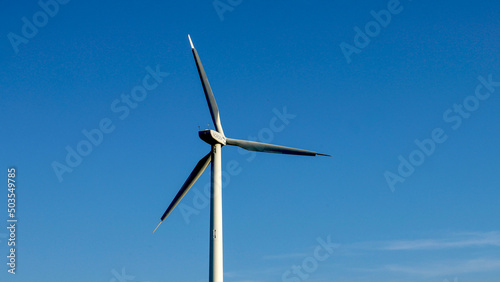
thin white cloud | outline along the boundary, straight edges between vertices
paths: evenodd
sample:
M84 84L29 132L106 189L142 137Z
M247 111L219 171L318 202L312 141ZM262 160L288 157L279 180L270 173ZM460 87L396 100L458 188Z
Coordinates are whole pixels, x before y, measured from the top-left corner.
M363 281L402 281L402 279L414 279L414 281L433 281L447 277L456 277L462 275L482 275L491 281L497 281L493 277L500 277L500 257L494 254L500 244L500 231L492 231L490 232L467 232L443 234L434 238L411 240L397 240L353 243L349 244L343 243L332 256L332 261L337 264L322 265L323 273L315 273L315 281L331 281L332 275L343 277L340 281L358 282ZM261 257L269 263L277 263L277 266L258 269L246 270L225 273L226 277L238 282L250 282L269 281L269 277L279 277L288 266L286 260L293 259L299 264L303 258L310 256L311 252L293 253L269 255ZM364 259L370 261L365 264ZM353 260L353 256L358 258ZM415 254L417 251L422 253Z
M415 266L391 265L385 265L384 270L392 272L398 272L407 274L431 277L472 273L494 271L500 271L500 259L494 258L477 258L467 260L442 262Z
M378 249L385 250L432 250L436 249L459 248L472 247L495 246L500 246L500 232L494 231L492 232L486 232L482 233L478 232L472 233L461 233L455 234L447 238L437 239L412 240L387 242L382 244Z
M392 277L396 277L399 275L409 275L417 278L428 277L436 277L453 276L461 274L486 273L495 271L500 273L500 258L496 256L491 256L491 250L500 247L500 231L493 231L489 232L466 232L449 234L436 238L412 240L397 240L381 242L367 242L355 243L347 246L348 249L362 251L358 256L378 256L374 253L382 252L403 251L409 251L434 252L425 256L427 260L404 263L383 263L378 266L362 269L357 269L356 271L377 273ZM458 249L467 251L461 254L463 258L465 254L468 258L456 259L439 259L435 256L435 251L439 251L440 256L447 254L454 254L455 257ZM490 256L481 255L477 256L471 255L477 253L478 247L489 252ZM363 251L369 251L369 254ZM407 254L413 257L411 253Z

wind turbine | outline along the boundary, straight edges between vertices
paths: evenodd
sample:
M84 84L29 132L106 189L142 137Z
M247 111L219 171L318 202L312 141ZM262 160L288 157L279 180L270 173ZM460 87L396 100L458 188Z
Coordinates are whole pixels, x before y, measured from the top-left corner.
M325 156L331 156L311 151L257 142L251 141L234 139L225 137L221 124L218 108L208 80L200 59L189 35L188 36L193 54L204 91L213 122L216 130L205 130L199 131L199 136L202 140L211 145L211 151L199 161L161 218L161 220L153 232L154 233L159 226L167 217L190 189L211 162L211 190L210 213L210 243L209 282L223 282L223 259L222 214L221 155L221 148L225 145L238 146L244 149L252 151L295 155L312 156L320 155Z

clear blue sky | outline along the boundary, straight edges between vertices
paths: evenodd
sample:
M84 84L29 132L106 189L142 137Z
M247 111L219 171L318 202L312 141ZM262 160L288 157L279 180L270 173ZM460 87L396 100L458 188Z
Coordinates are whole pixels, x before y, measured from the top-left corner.
M198 127L204 130L211 121L186 34L193 38L217 99L224 131L228 137L258 140L331 154L333 158L244 153L233 147L223 148L223 167L226 173L223 197L225 281L497 281L500 276L500 164L500 96L500 4L495 1L279 1L218 1L219 13L211 1L118 1L60 1L42 8L36 1L6 1L0 12L0 119L1 137L0 244L0 281L100 281L107 282L208 281L209 211L202 194L211 177L207 171L153 236L152 229L198 160L206 154L210 147L198 138ZM17 275L7 274L7 168L17 168ZM68 149L83 152L82 158L68 157ZM132 91L139 100L126 102ZM57 175L53 165L67 169ZM94 133L91 141L82 132Z

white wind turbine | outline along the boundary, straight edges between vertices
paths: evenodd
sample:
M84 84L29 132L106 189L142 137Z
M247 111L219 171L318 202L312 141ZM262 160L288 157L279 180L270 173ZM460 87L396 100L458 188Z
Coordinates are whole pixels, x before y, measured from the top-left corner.
M238 146L246 150L271 153L311 156L321 155L324 156L331 156L311 151L257 142L251 141L226 138L221 125L218 108L207 77L197 52L193 44L189 35L188 36L192 50L211 115L216 131L212 130L205 130L199 131L199 137L204 141L211 145L211 152L209 153L199 161L161 218L160 222L153 232L154 233L159 226L172 211L204 171L210 162L211 164L211 191L210 214L210 248L209 271L209 282L223 282L223 257L222 218L221 151L222 146L227 145Z

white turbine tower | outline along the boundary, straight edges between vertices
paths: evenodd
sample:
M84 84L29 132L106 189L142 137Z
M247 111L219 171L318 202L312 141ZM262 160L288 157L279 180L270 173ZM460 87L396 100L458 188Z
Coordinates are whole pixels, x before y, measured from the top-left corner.
M311 151L257 142L227 138L225 136L221 124L218 108L205 72L197 52L193 44L189 35L188 36L192 50L211 115L216 131L212 130L205 130L199 131L199 137L204 141L211 145L211 152L201 159L195 167L161 218L160 222L153 233L172 211L204 171L210 162L211 164L211 191L210 214L210 245L209 278L209 282L223 282L223 244L222 219L221 152L222 146L227 145L238 146L246 150L271 153L311 156L321 155L324 156L330 156Z

